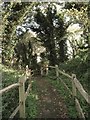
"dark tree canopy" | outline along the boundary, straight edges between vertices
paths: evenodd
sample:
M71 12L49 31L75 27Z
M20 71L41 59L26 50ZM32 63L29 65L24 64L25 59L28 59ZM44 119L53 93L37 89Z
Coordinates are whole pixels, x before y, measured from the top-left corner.
M58 11L57 6L57 5L61 6L57 3L28 3L22 3L24 2L19 3L15 3L5 2L3 5L3 19L4 23L3 32L3 39L2 44L3 48L2 55L2 61L4 64L9 63L12 59L12 57L16 57L16 65L22 64L20 65L24 67L28 64L30 66L34 66L31 64L35 64L31 61L33 61L35 54L35 46L40 45L36 48L42 46L47 49L44 53L46 57L50 62L51 66L52 65L58 64L66 62L70 57L70 54L75 58L75 57L79 56L79 57L83 56L83 59L86 59L87 49L89 49L89 37L90 39L89 30L89 25L88 21L89 17L90 5L88 4L74 2L70 3L65 3L65 7L64 7ZM68 34L67 29L70 25L78 23L81 28L83 32L79 41L74 38L70 40L69 38L72 34L73 37L75 33L69 33ZM33 33L34 31L37 36L33 40L30 34L29 37L28 34L27 34L30 29ZM72 50L69 55L68 50L69 48L67 42L68 41ZM69 22L68 20L67 22L68 18L69 16ZM27 41L27 36L28 36L28 40ZM25 35L26 33L26 37L24 37ZM36 64L37 64L37 60L36 60ZM37 57L34 58L36 59L37 59Z

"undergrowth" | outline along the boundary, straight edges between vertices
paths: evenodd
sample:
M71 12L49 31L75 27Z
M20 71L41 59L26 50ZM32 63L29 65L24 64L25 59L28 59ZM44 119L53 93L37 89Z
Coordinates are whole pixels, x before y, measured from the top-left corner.
M78 118L78 114L76 110L75 105L73 98L65 88L63 84L60 80L61 79L67 84L71 91L72 91L71 83L70 80L62 75L60 75L60 79L57 79L56 81L55 73L54 69L53 71L49 72L49 74L46 78L57 90L64 99L68 110L68 114L70 118ZM8 92L7 92L3 95L2 96L2 117L5 118L9 118L9 117L13 111L18 105L19 101L18 100L18 88L16 88L12 90ZM36 117L38 113L37 102L38 102L37 99L37 92L36 83L33 79L32 84L32 89L26 100L26 118L36 118ZM20 72L17 70L15 70L11 68L11 69L5 66L0 65L0 72L2 72L2 88L4 88L14 83L18 82L19 77L21 77L23 72L22 71ZM80 102L83 109L84 113L87 118L88 114L88 106L85 101L79 93L76 94L78 94L78 98ZM85 86L87 86L87 84L85 85L86 81L87 75L83 78L82 75L80 79L80 76L79 76L81 84L83 83L84 87ZM66 72L67 70L69 74L71 72L66 69ZM61 69L65 68L63 67L61 68L59 69ZM18 115L20 114L17 114L17 117L19 117ZM88 73L86 72L84 75ZM68 68L70 71L69 67ZM0 85L1 87L1 82ZM73 71L74 73L74 70ZM81 79L82 78L82 81Z
M49 72L49 74L46 78L57 90L64 99L65 101L66 106L67 106L69 118L78 118L78 114L75 107L75 103L73 98L70 94L69 92L65 87L61 81L62 79L64 81L71 91L72 91L72 82L66 77L62 75L60 75L59 79L56 79L54 74L53 76L53 72ZM76 94L78 95L78 98L80 102L82 108L86 118L88 118L88 105L84 99L81 95L80 93ZM52 79L51 77L52 75Z
M26 104L26 118L36 118L37 114L38 114L37 105L37 94L36 90L37 92L36 87L36 83L33 79L32 84L32 90L30 92L29 96L27 97Z
M2 95L2 119L7 119L9 118L11 114L14 110L19 104L19 92L18 87L13 89L12 90L7 92ZM23 71L13 70L15 69L9 68L6 66L0 65L0 71L2 74L2 82L0 84L2 87L2 89L14 83L17 83L19 78L23 75ZM26 118L34 118L36 116L37 112L36 98L34 97L36 97L35 94L36 94L35 91L35 82L32 82L32 90L28 96L26 100ZM18 112L15 117L15 118L19 118L19 112ZM27 80L26 82L25 88L26 90L28 83L27 85Z
M16 88L12 89L12 90L7 92L3 94L2 95L2 116L3 120L5 117L6 119L9 118L9 117L13 111L18 105L19 101L19 100L18 96L19 98L18 88ZM22 72L18 72L18 71L11 68L11 69L5 66L1 65L0 64L0 68L3 68L1 69L0 70L0 71L2 75L2 84L1 82L2 86L2 89L12 84L17 83L19 78L22 74Z
M66 107L67 105L68 114L69 118L77 118L77 112L76 111L74 102L71 96L68 91L67 91L63 85L60 81L61 80L56 81L58 80L54 80L47 77L47 80L56 88L59 93L63 98L65 101Z

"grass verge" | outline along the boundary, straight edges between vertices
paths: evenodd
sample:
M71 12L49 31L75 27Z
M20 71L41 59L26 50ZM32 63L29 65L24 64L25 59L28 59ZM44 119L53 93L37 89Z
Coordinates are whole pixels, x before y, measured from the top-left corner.
M46 79L53 85L64 99L65 101L66 106L67 106L69 118L76 118L74 119L78 118L78 114L76 110L75 103L73 98L69 93L69 91L65 88L63 84L60 80L61 79L62 80L64 81L71 91L72 91L72 82L66 77L62 75L60 75L60 79L57 79L56 81L55 76L54 77L53 75L50 71L50 73L47 77ZM82 108L86 118L88 118L88 112L89 108L88 105L85 100L78 91L77 94L77 96L80 102L80 104ZM51 79L51 78L52 75L52 78L55 78L53 79Z
M18 90L19 92L18 88L14 88L16 89L12 89L12 90L7 92L2 95L2 119L8 119L11 114L18 105L19 103L19 94ZM23 71L21 71L15 70L6 66L0 65L0 71L2 74L2 82L0 83L2 87L0 88L2 89L14 83L17 83L19 78L23 75ZM37 104L36 95L36 90L35 85L36 87L35 83L36 84L33 80L32 85L32 90L26 100L26 118L35 118L37 113L37 106L36 102ZM19 113L17 113L17 116L16 114L15 118L19 118ZM27 86L27 80L26 82L26 88Z
M37 99L37 92L36 87L36 83L33 79L32 84L32 89L28 97L27 96L26 105L26 118L36 118L37 114L38 114L37 103L38 102Z
M72 97L64 86L63 83L59 79L56 80L56 79L52 79L50 77L51 76L51 73L50 73L50 76L49 75L46 78L57 90L61 96L63 97L64 100L65 100L65 103L67 107L67 110L68 110L68 116L69 116L69 118L77 118L78 117L77 111L76 112L75 104L73 99ZM55 76L52 75L52 78L55 78ZM66 80L67 81L67 80ZM69 83L68 83L69 84ZM70 85L69 86L70 86ZM70 88L71 89L71 88Z

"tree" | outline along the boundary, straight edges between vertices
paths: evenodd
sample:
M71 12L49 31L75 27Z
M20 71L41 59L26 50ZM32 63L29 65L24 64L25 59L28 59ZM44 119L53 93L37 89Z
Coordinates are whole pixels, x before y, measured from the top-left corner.
M74 57L81 56L81 60L82 58L83 55L83 57L84 59L84 55L85 57L87 53L86 51L88 50L89 46L88 41L89 43L87 36L88 38L88 34L87 30L88 31L87 27L88 23L88 18L87 13L88 3L79 2L81 3L73 2L71 2L73 3L66 3L65 6L65 10L66 8L65 13L67 17L68 15L69 21L66 23L72 24L72 22L74 26L74 24L78 24L80 27L80 29L73 32L73 30L70 32L66 34L70 37L72 36L72 39L71 40L68 38L73 51L73 55ZM78 34L82 36L79 37L79 39L78 41L77 36ZM74 29L76 29L75 26ZM84 54L82 55L80 54Z
M2 63L4 63L5 64L8 59L9 61L8 60L8 64L13 55L14 51L14 47L17 43L18 42L18 38L16 34L16 30L17 26L21 24L23 22L24 18L32 8L32 6L36 3L29 3L25 2L27 3L21 2L4 2L2 6L3 10L2 8L3 12L2 11L3 20L3 38L2 45L3 49L2 54Z
M50 64L53 65L58 64L58 60L57 61L58 58L57 53L58 51L59 58L61 57L61 59L60 59L59 59L61 62L64 61L65 55L64 51L63 53L64 49L65 41L60 40L65 33L64 23L62 17L61 19L60 15L57 14L56 6L53 4L48 4L46 8L43 8L42 12L40 8L40 7L44 7L42 5L38 5L36 8L34 17L34 21L38 24L39 27L37 28L34 26L31 27L33 31L36 31L38 36L43 44L44 47L46 47L46 50L48 54L48 59L50 60ZM57 50L59 51L56 50L58 45L59 45L60 49Z

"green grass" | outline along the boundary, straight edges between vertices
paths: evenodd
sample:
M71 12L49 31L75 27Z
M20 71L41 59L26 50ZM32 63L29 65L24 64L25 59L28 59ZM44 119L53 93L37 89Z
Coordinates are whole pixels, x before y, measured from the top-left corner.
M57 78L55 77L55 73L54 70L52 75L52 72L49 72L49 76L47 77L46 77L49 82L57 89L60 94L64 98L65 102L66 105L68 110L68 114L70 118L77 118L78 115L75 108L75 104L73 99L71 95L69 93L65 88L61 82L62 81L58 80L54 79ZM2 112L3 118L8 118L16 107L17 107L19 102L18 99L18 88L14 89L13 90L8 92L3 95L2 96L2 110L3 110ZM29 118L36 118L36 117L38 113L37 102L38 102L37 99L37 90L36 83L33 79L32 84L32 90L27 98L26 103L26 117ZM7 86L12 84L18 82L18 79L22 76L23 72L21 71L15 70L11 68L11 69L5 66L1 65L0 66L0 72L2 72L2 88L8 87ZM80 101L82 107L86 117L88 116L87 110L88 112L88 106L85 101L80 94L81 93L78 93L78 97ZM72 89L70 80L65 77L61 75L60 74L60 78L67 84L70 89L71 91ZM18 114L17 117L19 117ZM0 85L1 87L1 82ZM52 77L53 79L51 79Z
M32 90L31 90L29 95L26 101L26 118L36 118L36 117L38 113L37 102L38 102L37 99L37 92L36 87L36 83L33 79L32 84Z
M18 88L16 88L12 89L12 90L7 92L2 95L2 118L8 118L16 107L18 106L19 101L19 97ZM20 72L11 68L10 70L10 68L6 66L0 65L0 71L2 75L2 80L1 84L2 88L4 88L14 83L17 83L19 78L22 76L22 72Z
M57 79L50 79L50 76L52 76L52 78L55 78L55 76L53 76L52 72L49 72L49 73L48 77L46 77L49 82L55 87L60 94L61 96L62 94L63 99L64 97L65 103L66 105L68 110L68 114L70 118L77 118L78 116L78 114L75 107L75 103L72 96L70 95L68 91L64 86L62 82L59 80L62 79L64 81L71 91L72 91L72 82L66 77L62 75L60 75L60 79L55 80ZM80 102L80 104L82 108L86 118L88 118L88 109L89 109L88 105L85 100L78 91L77 94L77 96Z
M65 101L66 107L67 105L68 114L69 118L77 118L77 112L75 108L75 104L73 99L69 93L65 88L61 81L59 80L54 80L47 77L48 81L54 86L63 98Z
M18 88L14 88L16 89L12 89L12 90L7 92L2 95L2 117L4 120L4 118L8 119L11 114L18 105L19 101L19 95ZM14 83L17 83L19 78L23 75L23 71L21 71L15 70L6 66L0 65L0 71L2 74L2 81L1 85L3 89L4 88ZM35 118L37 114L37 105L36 94L36 90L35 86L36 86L34 81L32 81L32 90L26 100L26 117L29 118ZM27 90L28 82L28 81L26 81L25 87ZM18 115L14 116L18 118L19 116L19 114L16 114Z

